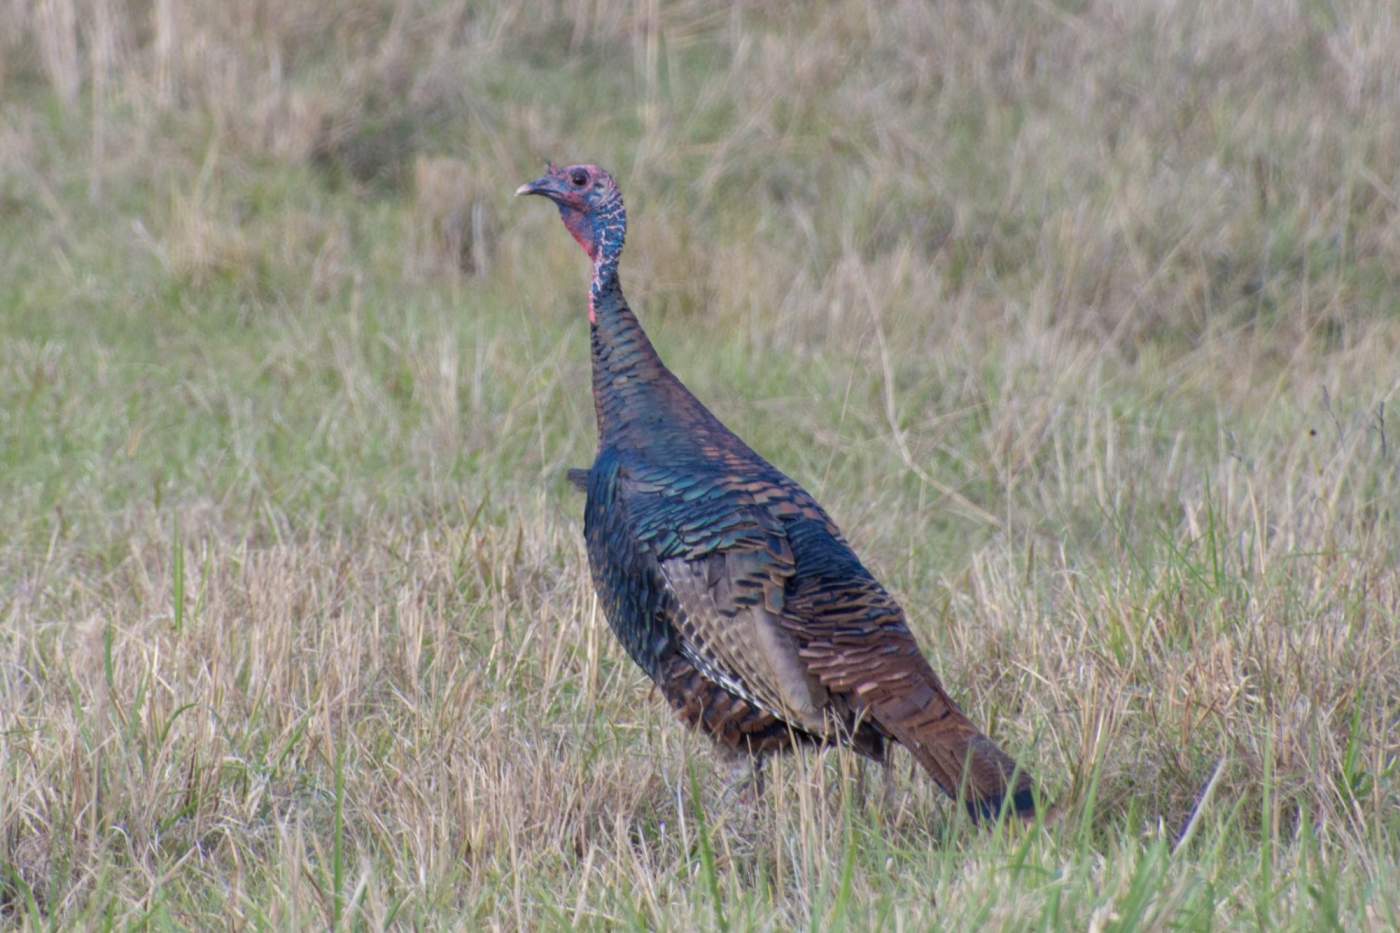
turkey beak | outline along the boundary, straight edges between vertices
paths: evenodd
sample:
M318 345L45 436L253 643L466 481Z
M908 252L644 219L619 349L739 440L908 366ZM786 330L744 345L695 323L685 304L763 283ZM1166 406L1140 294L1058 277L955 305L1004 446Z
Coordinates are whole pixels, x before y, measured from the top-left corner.
M554 199L560 192L557 182L549 176L545 176L520 186L514 192L515 196L528 195L539 195Z

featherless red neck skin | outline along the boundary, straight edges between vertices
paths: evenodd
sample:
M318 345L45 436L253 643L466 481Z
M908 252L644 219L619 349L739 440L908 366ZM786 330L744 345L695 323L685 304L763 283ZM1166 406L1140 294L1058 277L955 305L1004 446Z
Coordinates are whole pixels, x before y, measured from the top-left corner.
M596 326L598 301L617 286L617 266L624 246L626 233L626 214L620 190L611 175L596 165L578 164L557 168L550 162L545 175L518 188L515 193L544 196L555 203L566 228L593 262L594 273L590 296L590 322Z

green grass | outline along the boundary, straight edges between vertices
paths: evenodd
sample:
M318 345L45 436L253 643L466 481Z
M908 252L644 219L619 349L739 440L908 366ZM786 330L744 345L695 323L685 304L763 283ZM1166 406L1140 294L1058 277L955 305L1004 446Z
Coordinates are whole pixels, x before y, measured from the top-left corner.
M437 928L1393 928L1400 925L1400 522L1400 82L1397 23L1384 4L1143 4L821 5L368 3L355 12L302 2L263 6L109 3L105 26L67 25L64 1L0 10L0 917L18 926ZM718 415L821 499L892 592L960 703L1034 774L1057 809L1048 825L971 829L900 753L888 778L838 752L781 759L757 803L729 793L727 766L677 723L610 635L593 596L581 540L581 502L562 476L593 456L582 259L550 210L509 198L546 160L596 159L619 175L632 218L622 275L660 352Z

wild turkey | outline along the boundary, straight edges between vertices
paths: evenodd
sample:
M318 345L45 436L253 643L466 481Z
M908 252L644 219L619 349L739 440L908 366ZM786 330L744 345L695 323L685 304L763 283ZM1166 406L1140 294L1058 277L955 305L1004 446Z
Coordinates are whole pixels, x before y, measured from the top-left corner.
M963 798L974 820L995 816L1005 806L1024 818L1034 814L1031 780L963 715L922 655L896 602L861 564L832 520L811 496L722 425L663 364L624 298L617 271L627 228L622 196L613 178L595 165L580 164L549 171L515 193L546 196L558 206L564 225L593 261L589 300L593 390L599 438L598 457L588 471L570 471L570 480L586 490L585 533L593 581L616 636L689 726L700 728L722 746L761 758L798 743L839 742L883 763L888 739L905 745L947 795Z

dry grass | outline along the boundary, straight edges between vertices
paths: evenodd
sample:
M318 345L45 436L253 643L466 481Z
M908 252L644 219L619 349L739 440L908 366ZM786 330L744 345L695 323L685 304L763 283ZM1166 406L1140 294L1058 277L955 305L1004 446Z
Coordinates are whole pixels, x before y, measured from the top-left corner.
M1400 398L1400 24L1391 3L1133 3L531 4L0 1L0 886L5 924L301 927L1026 927L1400 927ZM1041 777L1062 818L1026 831L970 831L901 757L889 791L842 753L788 758L756 806L724 796L725 768L648 693L597 614L580 541L580 504L561 477L592 454L580 258L550 212L508 202L545 159L591 158L616 169L630 200L627 287L664 354L716 412L823 499L894 592L964 704Z

